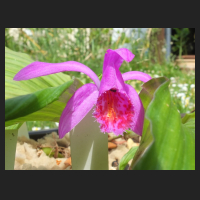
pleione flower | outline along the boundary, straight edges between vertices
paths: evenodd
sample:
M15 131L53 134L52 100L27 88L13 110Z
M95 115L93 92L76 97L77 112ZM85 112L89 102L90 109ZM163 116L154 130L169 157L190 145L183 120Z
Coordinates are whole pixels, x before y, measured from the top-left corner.
M48 63L36 61L30 64L18 72L13 79L17 81L30 79L51 74L67 71L74 71L81 72L89 76L94 82L86 84L79 88L73 95L68 102L61 115L59 123L59 137L61 138L78 124L87 114L93 107L95 105L93 114L100 126L101 132L112 132L116 135L123 135L123 132L130 129L139 135L142 135L143 124L144 120L144 108L137 92L133 87L124 82L128 80L139 80L145 82L149 81L151 78L148 74L138 71L132 71L121 74L119 68L124 60L129 62L134 58L134 54L126 48L122 48L114 50L108 49L105 55L103 64L102 79L100 81L97 75L88 67L81 63L74 61L70 61L59 63Z

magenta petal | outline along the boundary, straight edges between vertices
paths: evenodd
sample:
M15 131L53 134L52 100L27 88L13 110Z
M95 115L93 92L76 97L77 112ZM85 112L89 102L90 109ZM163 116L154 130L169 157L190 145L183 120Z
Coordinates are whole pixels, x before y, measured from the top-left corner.
M139 80L145 82L149 81L151 78L151 76L145 73L138 71L129 71L131 72L127 72L123 74L122 75L122 76L124 80L124 81L131 80Z
M71 97L61 115L59 123L59 130L58 128L60 138L63 138L65 134L72 130L86 115L92 108L96 103L98 95L98 90L95 84L90 83L84 85L76 91L72 97Z
M133 105L134 109L134 114L132 127L130 127L132 131L139 135L142 135L144 119L144 108L140 98L138 94L135 89L131 86L127 84L125 84L127 89L127 93Z
M119 70L119 68L124 60L127 60L125 61L129 62L134 58L134 54L132 54L132 52L127 49L123 48L119 48L121 49L114 50L108 49L104 59L103 70L102 78L100 87L99 92L100 95L106 91L112 89L117 89L117 91L121 93L125 93L126 91L124 81L122 77L121 73Z
M109 49L108 49L106 54L105 54L103 66L103 71L105 70L108 65L113 65L118 68L119 68L124 60L128 62L130 62L135 56L132 52L125 48L120 48L115 50Z
M132 60L135 56L131 51L125 48L118 48L120 49L112 50L113 51L120 55L124 60L128 62L132 61Z
M118 92L125 93L126 91L124 80L123 81L122 75L118 68L114 67L116 66L108 65L110 66L107 66L105 71L103 73L101 82L99 90L99 95L100 95L105 92L111 89L116 89Z
M99 79L97 76L90 68L83 64L75 61L69 61L61 63L48 63L36 61L30 64L24 68L19 71L15 76L13 80L19 81L22 80L26 80L38 77L61 72L68 71L73 71L85 73L87 75L92 79L99 89L100 83Z

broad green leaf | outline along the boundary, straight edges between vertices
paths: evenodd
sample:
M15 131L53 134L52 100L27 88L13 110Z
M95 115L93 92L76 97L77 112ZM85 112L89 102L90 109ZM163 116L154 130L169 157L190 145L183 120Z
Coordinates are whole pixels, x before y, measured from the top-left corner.
M182 119L182 123L184 124L190 120L193 119L195 119L195 112L189 114L185 114L183 118Z
M146 113L147 108L150 102L152 101L154 93L158 87L168 80L166 77L162 77L158 78L154 78L142 85L142 89L139 95L141 100L142 101L145 112ZM152 134L146 134L147 130L149 126L149 120L145 117L144 121L143 130L142 136L140 144L140 147L134 157L132 164L138 160L146 149L150 146L153 141L153 137Z
M153 97L154 94L157 88L169 79L165 78L167 77L161 77L157 78L154 78L142 85L142 89L139 95L141 100L142 101L145 112L146 112L148 106L151 101L152 101ZM144 123L143 131L142 135L144 136L149 125L149 121L145 118Z
M17 72L18 72L29 64L33 62L33 61L27 54L15 52L5 47L5 100L12 98L33 93L38 91L44 89L51 87L59 87L67 82L71 80L70 76L62 73L53 74L32 79L23 81L14 81L13 78ZM5 126L8 126L26 121L53 121L58 122L61 114L66 105L68 101L77 89L83 85L83 83L77 79L74 79L72 84L62 94L59 99L51 103L44 107L40 110L19 118L10 120L6 122Z
M14 124L10 126L5 127L5 131L10 130L17 130L22 126L23 122L22 123Z
M147 126L144 131L142 136L141 143L133 159L131 167L132 169L141 170L159 170L163 169L168 170L190 170L195 169L195 140L193 131L188 127L182 123L180 115L176 107L172 101L169 90L168 86L169 84L169 80L165 79L165 81L160 81L160 85L155 91L151 102L146 109L146 122L145 126ZM141 92L143 96L142 102L145 97L150 100L151 96L149 91L152 91L155 85L154 83L164 78L157 78L157 80L151 80L142 86L144 87Z
M72 85L67 89L60 95L59 99L49 104L43 108L37 111L22 117L5 122L5 126L9 126L13 124L20 123L26 121L50 121L59 122L59 120L63 110L65 107L67 103L73 94L78 88L74 87L77 85L79 86L80 82L79 80L75 79Z
M14 81L13 78L20 70L30 64L30 63L34 62L29 56L23 53L15 52L5 47L5 99L12 98L18 96L32 93L45 88L52 87L56 87L61 85L65 83L66 82L71 80L70 76L67 75L62 73L53 74L32 79L28 80L20 81Z
M52 87L40 90L31 94L23 95L5 100L5 121L7 121L19 118L27 115L37 111L43 108L56 100L58 100L60 95L73 83L73 80L72 80L57 87Z
M134 147L132 147L122 158L120 161L119 166L119 170L124 170L126 166L131 159L133 159L134 156L138 148L138 146Z
M184 114L186 115L182 118L182 122L186 128L187 128L195 134L195 112L188 114Z
M184 124L184 127L188 128L193 134L195 134L195 119L193 118L191 119ZM194 136L195 138L195 135L193 135Z

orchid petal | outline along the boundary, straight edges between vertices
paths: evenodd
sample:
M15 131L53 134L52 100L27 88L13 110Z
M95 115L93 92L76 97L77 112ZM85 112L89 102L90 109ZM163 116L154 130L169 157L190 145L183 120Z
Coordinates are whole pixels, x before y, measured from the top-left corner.
M130 62L135 56L132 52L125 48L120 48L115 50L109 49L108 49L106 54L105 55L103 66L103 72L104 72L107 66L111 64L112 65L113 65L118 68L119 68L124 60L128 62Z
M75 61L69 61L61 63L48 63L36 61L30 64L24 68L19 71L15 76L13 80L19 81L22 80L26 80L38 77L61 72L68 71L73 71L85 73L87 75L92 79L98 88L99 88L100 84L99 78L97 76L90 68L83 64Z
M100 95L106 91L113 89L117 90L117 91L122 93L126 93L126 90L124 81L122 77L122 75L118 68L114 67L116 66L108 65L110 66L107 66L105 71L103 73L101 82L99 90L99 95Z
M131 51L125 48L118 48L120 49L112 50L113 51L120 55L124 60L128 62L132 61L132 60L135 56Z
M123 60L125 60L128 62L129 62L134 58L134 54L132 54L132 52L127 49L123 48L119 48L121 49L114 50L108 49L104 59L103 70L102 78L99 90L99 95L100 95L106 91L112 89L116 89L119 91L117 92L126 93L125 84L120 71L119 70L120 65L122 64Z
M134 108L134 112L133 123L131 127L130 127L132 131L141 136L142 134L143 129L144 115L144 108L139 96L135 89L131 86L127 84L125 84L127 89L127 93L132 103Z
M151 78L151 76L145 73L138 71L129 71L131 72L127 72L123 74L122 75L124 81L131 80L139 80L145 82L149 81Z
M72 97L71 97L61 115L59 123L59 137L63 139L64 135L73 129L86 115L92 108L96 103L98 95L98 90L95 84L90 83L84 85L76 91Z

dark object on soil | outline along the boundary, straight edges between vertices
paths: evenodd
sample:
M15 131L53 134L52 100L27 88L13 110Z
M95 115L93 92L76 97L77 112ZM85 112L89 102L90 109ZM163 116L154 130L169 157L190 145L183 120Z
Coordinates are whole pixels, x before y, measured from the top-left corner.
M127 164L124 170L129 170L129 164Z
M118 161L113 161L112 163L112 167L117 167L119 165Z
M58 128L56 128L52 129L41 130L35 131L29 131L29 135L30 139L35 139L33 140L37 141L37 139L41 139L43 137L48 134L51 134L53 132L57 132L58 134Z

